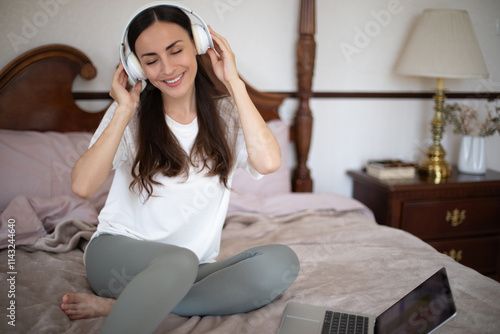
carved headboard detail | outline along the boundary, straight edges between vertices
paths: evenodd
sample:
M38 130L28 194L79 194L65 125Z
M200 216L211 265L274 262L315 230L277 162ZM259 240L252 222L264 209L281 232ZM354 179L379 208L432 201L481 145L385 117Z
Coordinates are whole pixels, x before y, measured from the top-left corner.
M5 67L0 73L0 128L5 129L67 132L74 131L92 131L96 129L102 117L102 113L89 113L84 111L75 103L72 92L72 84L77 74L87 80L94 78L98 72L88 57L81 52L69 46L57 44L52 44L33 49L19 56Z

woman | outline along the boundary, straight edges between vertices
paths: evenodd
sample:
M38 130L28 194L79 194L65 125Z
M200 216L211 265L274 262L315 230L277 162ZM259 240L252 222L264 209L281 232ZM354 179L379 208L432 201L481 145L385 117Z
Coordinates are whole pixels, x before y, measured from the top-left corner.
M141 83L137 83L131 92L126 90L127 76L122 65L115 71L110 94L115 101L104 117L91 142L90 148L76 163L72 172L73 192L84 198L91 197L108 177L110 170L115 169L115 175L106 204L99 216L99 226L84 255L89 283L97 295L68 293L63 297L62 308L71 319L107 316L102 333L152 333L170 311L183 316L204 315L224 315L251 311L268 303L290 286L298 275L299 265L296 254L284 245L269 245L253 248L233 257L216 262L220 243L220 236L228 205L232 175L236 167L244 168L255 178L276 171L280 165L280 147L250 99L236 69L234 55L225 39L210 29L215 48L208 51L216 77L226 86L230 96L224 96L217 91L197 57L189 18L182 10L169 6L156 6L143 11L133 19L128 28L128 44L138 59L147 78L147 85L141 93Z

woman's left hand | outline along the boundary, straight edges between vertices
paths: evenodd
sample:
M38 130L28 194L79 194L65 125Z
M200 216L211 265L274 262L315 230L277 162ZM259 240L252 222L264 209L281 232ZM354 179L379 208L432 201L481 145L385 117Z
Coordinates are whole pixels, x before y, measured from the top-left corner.
M214 44L215 50L209 49L207 52L211 59L213 70L218 79L225 85L236 104L237 109L243 132L248 153L248 161L251 166L261 174L266 174L274 172L280 167L281 161L280 147L277 141L265 122L248 94L245 84L240 78L237 71L235 61L235 56L231 49L227 40L209 28ZM266 137L266 141L261 139Z
M236 67L235 56L229 45L229 44L225 38L218 34L209 26L209 29L214 43L215 51L212 48L207 51L211 59L213 69L218 79L228 87L236 80L240 80ZM218 57L217 52L219 55Z

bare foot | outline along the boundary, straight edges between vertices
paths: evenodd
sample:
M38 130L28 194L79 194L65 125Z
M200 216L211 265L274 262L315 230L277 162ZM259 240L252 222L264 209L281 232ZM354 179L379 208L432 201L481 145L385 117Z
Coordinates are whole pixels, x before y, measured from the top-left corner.
M84 293L67 293L62 298L61 308L71 320L94 318L105 316L109 314L115 302L115 299L103 298L92 294Z

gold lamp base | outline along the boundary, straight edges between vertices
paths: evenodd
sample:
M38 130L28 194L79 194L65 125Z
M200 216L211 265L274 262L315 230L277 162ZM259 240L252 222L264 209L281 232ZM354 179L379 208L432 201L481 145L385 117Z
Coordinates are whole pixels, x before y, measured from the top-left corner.
M442 158L436 158L436 156L431 156L430 152L432 148L430 148L428 152L428 156L426 160L419 165L419 173L426 175L429 179L433 179L437 181L443 179L449 178L451 175L451 168L449 164Z
M436 182L439 182L443 179L448 179L451 175L451 167L444 159L446 152L440 144L445 124L443 117L443 106L445 98L444 91L444 78L438 78L436 95L434 96L435 104L435 113L433 121L431 122L433 143L427 151L427 158L419 166L419 172Z

